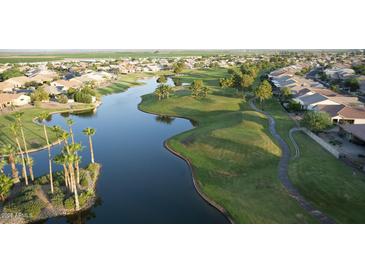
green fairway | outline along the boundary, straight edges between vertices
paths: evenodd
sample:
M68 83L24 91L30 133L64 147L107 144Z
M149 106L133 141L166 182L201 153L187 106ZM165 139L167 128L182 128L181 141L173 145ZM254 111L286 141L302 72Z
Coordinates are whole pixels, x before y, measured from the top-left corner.
M127 89L132 86L143 84L137 80L147 76L151 76L151 74L145 73L130 73L132 74L123 75L119 76L118 80L110 84L105 87L100 88L96 90L99 95L106 95L125 91Z
M292 161L289 166L289 176L300 192L307 200L311 202L319 209L327 214L339 223L365 223L365 216L363 213L365 209L365 176L359 172L355 172L341 161L335 158L305 134L301 132L297 132L294 136L300 148L300 158ZM294 121L290 118L277 101L271 99L266 105L266 110L277 120L277 129L288 145L292 146L288 133L290 129L295 126Z
M216 70L196 71L186 73L181 78L184 83L200 78L211 88L211 93L206 99L194 99L186 89L180 88L170 99L159 101L152 94L144 96L140 108L145 111L167 115L187 117L198 122L199 127L171 138L168 142L169 146L191 161L199 186L206 195L226 209L236 223L297 223L316 222L288 194L277 178L277 167L281 152L279 148L273 141L269 133L267 120L263 115L250 110L247 103L243 103L234 89L221 89L218 85L218 79L225 76L226 69L214 69Z

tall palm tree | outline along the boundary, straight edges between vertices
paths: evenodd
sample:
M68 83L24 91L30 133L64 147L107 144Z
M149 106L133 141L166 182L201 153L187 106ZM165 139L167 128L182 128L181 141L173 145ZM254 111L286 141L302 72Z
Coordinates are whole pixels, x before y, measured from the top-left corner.
M55 163L63 166L64 172L64 176L65 184L68 189L71 189L70 181L69 177L69 173L66 164L66 158L64 154L60 154L54 157L54 161Z
M18 151L21 157L22 167L22 174L24 178L26 185L28 185L28 179L26 165L24 154L21 147L18 136L18 132L17 132L19 128L18 128L17 124L14 124L10 126L10 128L14 136L16 143L18 147Z
M89 140L90 151L91 157L91 161L92 163L96 162L94 160L94 153L93 148L92 137L96 132L96 130L92 128L85 128L83 131L84 134L88 136Z
M79 143L74 143L68 146L68 153L75 156L74 161L75 159L74 163L76 171L76 183L79 187L80 177L80 172L79 165L81 161L81 156L78 155L78 151L81 151L83 148L81 144ZM67 150L67 147L66 148Z
M69 170L70 175L70 179L72 187L71 188L75 196L75 202L76 210L79 210L80 208L79 204L78 193L75 178L75 174L74 170L73 165L75 161L75 155L69 154L71 155L66 155L66 160Z
M22 123L22 120L21 120L24 114L24 112L17 112L15 115L15 117L19 126L22 138L24 149L26 156L26 162L28 166L29 172L31 179L31 181L34 181L33 165L33 161L31 160L29 155L26 141Z
M1 153L3 156L7 164L8 164L11 166L12 176L14 183L18 183L19 181L19 175L16 166L17 159L16 150L12 145L8 144L1 148Z
M72 127L72 126L74 123L73 119L70 118L66 120L66 122L69 128L69 131L73 145L75 143L74 138Z
M46 127L45 123L43 123L49 116L49 114L45 112L44 112L40 114L38 118L39 122L43 124L44 133L47 145L48 154L49 164L49 173L51 189L51 193L53 193L54 192L53 183L52 165L51 150Z

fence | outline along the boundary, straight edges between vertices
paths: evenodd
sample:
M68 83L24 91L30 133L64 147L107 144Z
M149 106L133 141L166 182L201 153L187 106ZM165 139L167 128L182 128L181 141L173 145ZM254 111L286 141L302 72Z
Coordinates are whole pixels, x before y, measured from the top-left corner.
M302 128L303 133L304 132L316 142L335 157L338 158L340 158L340 152L331 145L326 142L321 138L313 133L307 129L306 128Z

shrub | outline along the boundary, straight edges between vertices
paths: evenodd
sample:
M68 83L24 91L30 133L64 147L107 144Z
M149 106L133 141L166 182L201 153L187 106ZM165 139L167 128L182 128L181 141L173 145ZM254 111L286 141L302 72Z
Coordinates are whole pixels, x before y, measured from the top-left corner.
M71 210L75 209L75 202L73 197L70 197L64 201L64 205L67 210Z
M74 98L75 102L84 103L88 104L92 103L92 96L89 94L81 92L77 92L76 94L75 92Z
M297 112L301 110L302 109L301 104L292 100L291 100L288 105L288 110L290 111Z
M91 190L87 190L89 191L82 192L79 196L79 201L80 207L83 207L90 199L94 197L94 192Z
M63 104L67 104L68 102L68 97L65 95L61 95L57 96L57 102Z
M56 188L53 194L51 194L51 202L53 206L57 207L61 207L63 206L64 194L59 188Z

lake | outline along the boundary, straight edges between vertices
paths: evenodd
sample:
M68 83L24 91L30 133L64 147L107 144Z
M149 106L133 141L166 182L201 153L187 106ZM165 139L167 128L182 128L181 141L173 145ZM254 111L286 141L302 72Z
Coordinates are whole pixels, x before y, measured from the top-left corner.
M97 111L69 116L76 122L73 128L76 141L81 143L86 147L81 154L83 166L88 165L90 158L87 137L82 134L82 129L89 127L96 128L96 134L93 138L95 157L95 161L103 165L97 187L98 203L91 209L73 216L48 219L45 223L229 223L225 216L215 208L208 204L197 192L193 184L191 170L185 161L177 157L164 148L163 142L174 135L193 128L192 124L189 120L178 118L161 117L145 113L138 110L142 95L153 92L157 85L155 77L144 81L144 85L132 87L125 92L102 97L102 104ZM48 173L47 151L43 150L32 154L35 161L34 169L36 176ZM54 114L48 125L59 125L66 129L65 114ZM61 146L55 146L51 149L53 156L59 152ZM54 165L54 170L61 170L60 166ZM172 85L170 78L168 83Z

